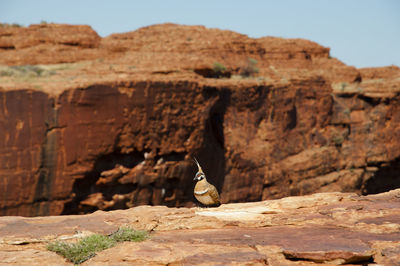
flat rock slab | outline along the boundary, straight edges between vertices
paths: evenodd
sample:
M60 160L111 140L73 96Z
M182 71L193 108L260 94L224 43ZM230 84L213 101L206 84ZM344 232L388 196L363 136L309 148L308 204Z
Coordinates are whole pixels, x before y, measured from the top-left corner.
M143 260L149 263L192 263L196 262L221 263L233 262L242 263L267 263L269 258L277 257L279 253L286 259L290 261L306 261L342 263L361 263L372 262L374 251L370 243L377 240L396 241L400 239L400 233L394 233L385 235L375 234L360 234L353 232L349 229L330 227L303 227L289 226L287 227L250 228L235 228L192 230L181 230L155 233L150 241L136 244L127 244L129 248L120 246L100 254L91 261L102 263L114 261L116 251L118 257L126 259L128 257L131 262ZM171 251L174 255L166 259L165 254L169 254ZM278 247L278 252L274 255L274 248Z
M62 216L27 218L23 217L0 217L0 262L11 264L33 265L39 261L45 264L59 264L68 263L62 257L46 250L47 241L77 239L93 233L110 234L121 226L126 226L149 231L151 235L149 240L138 243L126 242L101 252L84 264L91 265L122 265L141 264L145 265L164 264L197 264L201 265L220 264L289 265L344 264L349 263L366 265L376 263L384 265L395 265L400 262L400 188L386 193L364 197L349 193L322 193L298 197L290 197L276 200L248 203L227 204L216 208L170 208L162 206L142 206L125 210L107 212L99 211L92 214L79 216Z

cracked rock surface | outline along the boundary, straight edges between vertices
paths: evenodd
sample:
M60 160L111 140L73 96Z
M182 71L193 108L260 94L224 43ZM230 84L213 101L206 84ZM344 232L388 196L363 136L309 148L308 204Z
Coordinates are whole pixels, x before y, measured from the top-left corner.
M140 243L126 242L100 252L83 265L129 265L133 264L152 265L209 265L213 264L242 265L328 265L347 264L370 265L398 265L400 261L400 189L375 195L361 196L351 193L319 193L306 196L299 196L259 202L224 204L217 208L170 208L163 206L139 206L127 210L101 211L86 215L56 216L31 218L17 217L0 217L0 262L5 264L34 265L52 264L65 265L69 263L61 257L45 249L47 241L75 239L94 233L110 234L121 226L130 226L136 229L142 229L150 231L150 239Z

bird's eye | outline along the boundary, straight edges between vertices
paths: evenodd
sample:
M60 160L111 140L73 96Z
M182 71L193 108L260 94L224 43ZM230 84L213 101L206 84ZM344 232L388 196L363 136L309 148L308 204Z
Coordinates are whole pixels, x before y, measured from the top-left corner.
M196 179L199 180L203 179L204 178L204 174L202 173L197 173L196 175Z

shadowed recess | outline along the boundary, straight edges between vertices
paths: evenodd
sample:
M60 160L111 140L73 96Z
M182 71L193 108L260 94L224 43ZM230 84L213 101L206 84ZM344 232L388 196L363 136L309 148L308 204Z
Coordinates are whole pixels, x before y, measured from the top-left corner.
M362 193L364 195L371 194L375 194L385 192L393 189L400 188L400 157L399 157L384 166L378 166L379 170L375 172L373 176L367 180L364 186Z
M86 173L84 178L75 180L73 187L74 198L64 206L63 214L67 214L86 213L95 211L97 209L93 207L86 209L78 204L89 195L97 192L101 192L105 199L109 199L115 194L125 194L131 192L136 189L136 185L132 184L116 184L111 187L102 187L97 185L96 183L99 179L102 172L113 169L119 165L128 168L132 168L145 160L144 154L139 152L133 152L128 154L124 154L117 152L107 154L99 157L95 162L92 170Z

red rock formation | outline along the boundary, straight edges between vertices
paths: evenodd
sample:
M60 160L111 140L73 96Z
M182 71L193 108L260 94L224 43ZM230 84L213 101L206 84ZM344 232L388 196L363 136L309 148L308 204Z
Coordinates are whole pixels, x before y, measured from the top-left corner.
M32 25L28 27L16 27L6 26L0 27L0 55L2 64L13 65L36 64L46 64L63 63L94 59L98 57L98 53L96 53L96 49L99 45L101 39L96 32L92 30L89 26L84 25L80 26L52 24L41 24L39 25Z
M73 241L94 233L106 235L116 231L121 226L150 231L149 239L143 242L125 242L100 252L94 257L85 262L84 265L121 265L130 264L153 265L180 264L269 265L331 265L345 264L368 265L374 264L385 265L397 265L400 261L400 189L376 195L358 196L352 193L317 193L312 195L249 203L224 204L217 208L169 208L165 206L142 206L124 210L104 212L100 211L90 214L77 216L25 217L0 217L0 262L22 265L50 264L61 265L68 263L63 257L47 250L46 246L49 241Z
M219 189L223 202L240 202L307 194L322 191L354 191L365 194L381 192L400 186L397 174L400 167L400 103L400 69L396 66L374 69L356 69L329 57L329 49L307 40L271 38L252 39L240 34L197 26L157 25L122 34L115 34L101 39L89 27L48 24L19 28L0 28L0 63L10 65L0 67L0 207L2 215L23 215L28 216L79 213L124 208L145 204L176 206L191 206L194 201L192 193L195 168L190 157L197 156L211 182ZM224 78L217 79L213 67L217 62L225 66ZM31 66L23 64L48 64Z

